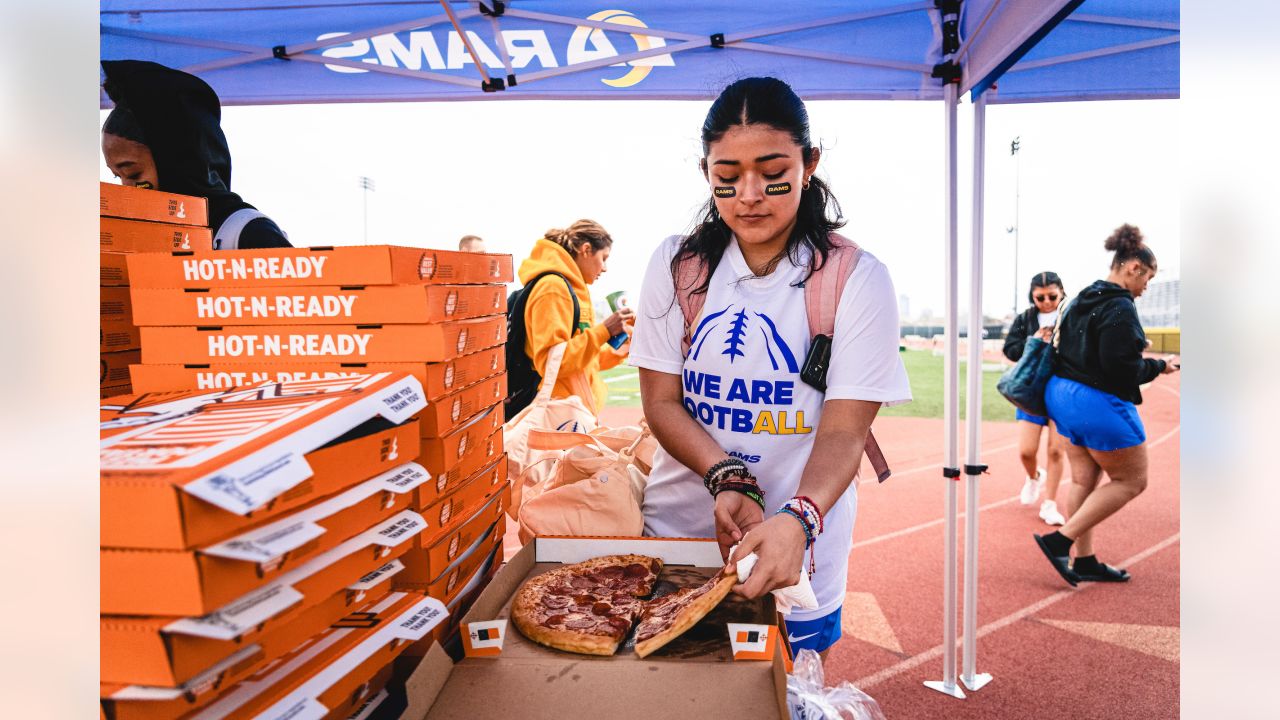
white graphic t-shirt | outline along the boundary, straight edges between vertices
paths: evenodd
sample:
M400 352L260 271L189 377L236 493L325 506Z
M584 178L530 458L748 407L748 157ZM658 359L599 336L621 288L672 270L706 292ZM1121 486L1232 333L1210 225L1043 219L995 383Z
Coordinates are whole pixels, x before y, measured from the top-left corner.
M803 288L797 286L807 274L808 251L798 267L785 258L770 276L754 277L734 239L714 272L687 359L682 355L683 315L674 299L670 265L680 238L670 238L656 250L647 269L636 318L629 363L642 368L682 376L685 407L726 452L745 461L766 493L766 519L795 495L820 422L823 399L853 399L898 404L911 400L907 374L898 353L899 337L896 295L886 267L865 250L844 291L837 314L826 396L800 380L799 373L810 343ZM700 477L659 448L644 496L645 533L670 537L714 537L713 502ZM791 616L800 621L831 614L843 602L857 497L853 484L826 515L824 532L816 542L814 588L820 608Z

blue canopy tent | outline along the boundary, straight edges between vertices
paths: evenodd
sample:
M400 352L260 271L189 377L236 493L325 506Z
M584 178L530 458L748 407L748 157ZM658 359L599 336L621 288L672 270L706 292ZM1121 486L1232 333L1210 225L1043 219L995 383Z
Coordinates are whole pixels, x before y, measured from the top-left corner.
M940 101L943 106L946 288L945 455L947 506L943 679L926 685L960 698L956 667L956 478L966 475L966 507L978 507L981 373L969 372L966 463L960 468L958 443L957 112L960 95L970 93L974 111L974 191L969 338L981 338L983 162L986 104L997 103L1176 98L1179 86L1179 6L1177 0L808 0L800 4L751 0L643 0L617 9L584 0L505 0L418 2L403 0L243 0L226 5L206 0L101 0L101 58L152 60L202 76L228 105L302 103L532 99L711 99L733 78L769 74L787 80L805 99L862 99ZM976 670L977 512L966 514L962 681L972 692L991 679ZM969 367L981 365L981 343L969 342Z

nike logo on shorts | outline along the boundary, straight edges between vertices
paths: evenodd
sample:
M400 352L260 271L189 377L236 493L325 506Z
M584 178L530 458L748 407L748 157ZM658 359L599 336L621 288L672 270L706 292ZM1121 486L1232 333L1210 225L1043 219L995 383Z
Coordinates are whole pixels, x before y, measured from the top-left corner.
M797 637L792 634L788 633L788 641L793 644L800 641L816 636L819 633L815 632L804 636Z

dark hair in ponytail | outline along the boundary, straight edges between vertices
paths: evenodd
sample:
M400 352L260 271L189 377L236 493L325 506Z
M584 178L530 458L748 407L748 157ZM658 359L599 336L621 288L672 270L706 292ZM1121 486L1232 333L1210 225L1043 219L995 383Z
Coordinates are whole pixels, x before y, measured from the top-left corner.
M1061 279L1056 273L1049 271L1044 271L1034 275L1031 280L1030 287L1028 293L1028 301L1034 305L1034 291L1038 288L1046 288L1056 285L1065 297L1065 291Z
M580 219L565 229L550 229L544 234L544 238L559 245L569 253L571 257L577 257L579 249L584 242L591 244L593 253L612 246L612 239L608 232L597 222L587 219Z
M808 116L804 103L785 82L771 77L752 77L736 81L725 88L713 103L704 121L701 133L704 159L711 144L719 140L733 127L761 123L789 134L802 149L802 160L808 164L816 150L811 143ZM832 247L829 234L845 224L838 203L825 183L814 175L802 192L794 229L786 244L786 253L793 263L799 263L799 249L806 244L813 250L813 262L805 279L824 264ZM684 238L671 263L672 278L678 282L677 269L683 259L697 257L708 269L706 281L696 288L677 288L677 292L706 293L711 277L732 237L732 231L719 215L713 199L709 198L700 213L700 217L690 234Z
M1157 265L1157 261L1153 252L1146 244L1140 230L1136 227L1126 223L1115 230L1105 241L1105 249L1115 253L1112 260L1111 267L1116 268L1128 260L1137 260L1148 268L1155 269Z

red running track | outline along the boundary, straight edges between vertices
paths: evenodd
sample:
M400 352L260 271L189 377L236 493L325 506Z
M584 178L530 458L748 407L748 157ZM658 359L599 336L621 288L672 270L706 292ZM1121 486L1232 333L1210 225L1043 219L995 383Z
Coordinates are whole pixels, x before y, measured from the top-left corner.
M917 718L1114 718L1122 715L1128 720L1179 716L1179 382L1177 374L1158 378L1145 392L1139 411L1147 430L1151 472L1147 490L1095 531L1095 547L1101 560L1128 569L1134 578L1127 584L1067 586L1050 567L1030 536L1050 529L1036 515L1039 506L1023 507L1015 499L1025 475L1017 458L1015 423L983 423L981 461L991 467L981 484L979 507L979 581L977 671L993 675L992 683L960 700L925 688L924 680L942 680L944 523L943 432L941 420L891 417L876 421L875 430L895 472L886 484L862 482L844 615L845 634L825 662L828 685L849 680L876 699L890 720ZM610 425L633 423L639 409L608 408L601 421ZM964 547L964 478L959 484L958 548ZM1065 508L1069 467L1057 498ZM958 594L963 589L963 561L957 557ZM960 439L960 464L966 463L964 435ZM957 640L957 672L963 669Z

